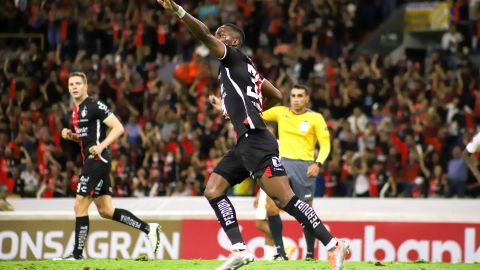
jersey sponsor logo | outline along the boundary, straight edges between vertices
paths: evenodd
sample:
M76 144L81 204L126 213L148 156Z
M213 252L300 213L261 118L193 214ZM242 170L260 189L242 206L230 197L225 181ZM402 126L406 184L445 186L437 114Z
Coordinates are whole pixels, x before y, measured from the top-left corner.
M107 106L103 102L99 101L97 101L97 103L98 109L104 111L105 114L109 114L109 110Z
M84 127L78 128L80 127L75 127L75 133L80 137L86 137L88 133L88 127Z
M309 130L310 124L308 121L304 121L300 122L299 128L301 133L305 133Z

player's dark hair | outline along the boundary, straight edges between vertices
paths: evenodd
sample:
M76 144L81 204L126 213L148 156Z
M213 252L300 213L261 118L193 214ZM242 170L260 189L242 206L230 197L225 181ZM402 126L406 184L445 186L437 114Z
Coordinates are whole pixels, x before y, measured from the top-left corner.
M245 40L245 34L243 30L241 28L234 24L230 23L225 23L224 26L228 27L235 32L236 35L239 41L239 47L240 47L244 44Z
M85 73L81 72L73 72L69 74L69 78L74 77L80 77L84 83L85 84L87 84L87 78Z
M307 86L299 84L294 84L296 85L293 85L292 89L300 89L304 90L307 96L311 95L310 94L310 90Z

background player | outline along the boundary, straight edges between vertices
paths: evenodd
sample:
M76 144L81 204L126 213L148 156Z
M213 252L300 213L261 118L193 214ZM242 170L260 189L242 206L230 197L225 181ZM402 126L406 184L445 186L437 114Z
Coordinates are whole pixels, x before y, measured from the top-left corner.
M174 12L185 24L194 38L202 42L220 62L219 80L222 99L222 109L226 117L230 118L237 135L237 143L222 159L214 170L209 179L204 193L213 208L222 227L232 244L232 255L217 269L236 269L254 260L254 255L247 250L239 229L234 207L226 195L229 188L250 176L255 180L275 202L278 206L294 217L304 226L308 227L319 238L329 251L329 258L332 269L342 269L344 258L348 250L348 241L335 239L321 222L313 209L306 203L296 197L289 185L287 176L278 156L278 147L275 137L266 129L266 125L261 117L262 107L271 108L281 97L281 93L267 80L261 78L251 60L242 52L238 48L244 43L244 32L236 26L231 24L226 24L219 27L214 37L205 25L185 11L182 7L170 0L157 0L165 9ZM266 100L262 101L262 94L265 94Z
M104 218L111 219L126 224L147 234L155 254L159 245L161 225L153 223L147 224L127 210L113 207L111 194L112 190L109 176L111 168L110 154L108 146L118 138L124 131L123 125L102 101L95 101L87 95L88 85L86 75L80 72L74 72L69 75L68 84L69 93L73 99L74 104L72 112L72 120L75 131L65 128L61 132L62 137L79 143L84 164L82 170L76 193L74 210L76 215L74 248L72 253L63 259L76 260L81 259L89 230L89 222L88 209L91 203L94 202L100 215ZM106 130L107 126L110 130L107 136Z
M290 92L290 107L280 106L276 106L268 110L263 113L263 120L277 122L278 138L280 142L280 155L295 195L312 206L315 188L315 181L322 165L327 158L330 152L330 136L328 128L322 115L312 111L307 108L309 101L309 91L306 86L298 85L294 85ZM272 236L276 244L278 256L286 257L283 246L282 233L282 225L278 210L270 209L275 205L267 206L268 212L268 219ZM313 259L315 239L314 235L304 227L304 232L307 250L305 259ZM320 146L320 150L315 160L315 148L317 140Z

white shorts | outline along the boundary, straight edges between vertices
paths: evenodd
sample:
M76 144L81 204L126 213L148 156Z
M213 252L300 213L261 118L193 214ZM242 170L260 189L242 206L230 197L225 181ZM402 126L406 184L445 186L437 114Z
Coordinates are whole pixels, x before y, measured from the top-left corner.
M255 219L258 220L266 220L267 218L267 212L266 208L267 198L267 194L262 190L264 189L259 189L260 194L259 195L258 201L258 205L256 209L255 215Z

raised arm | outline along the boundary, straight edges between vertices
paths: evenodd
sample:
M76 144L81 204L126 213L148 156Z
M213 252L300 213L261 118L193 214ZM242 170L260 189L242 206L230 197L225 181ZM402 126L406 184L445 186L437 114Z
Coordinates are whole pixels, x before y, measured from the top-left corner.
M210 32L208 28L205 24L194 17L184 10L182 7L171 0L158 0L156 1L166 9L174 13L183 21L194 38L203 43L210 51L214 55L218 58L224 57L225 53L225 47L224 43L219 40L213 35Z

